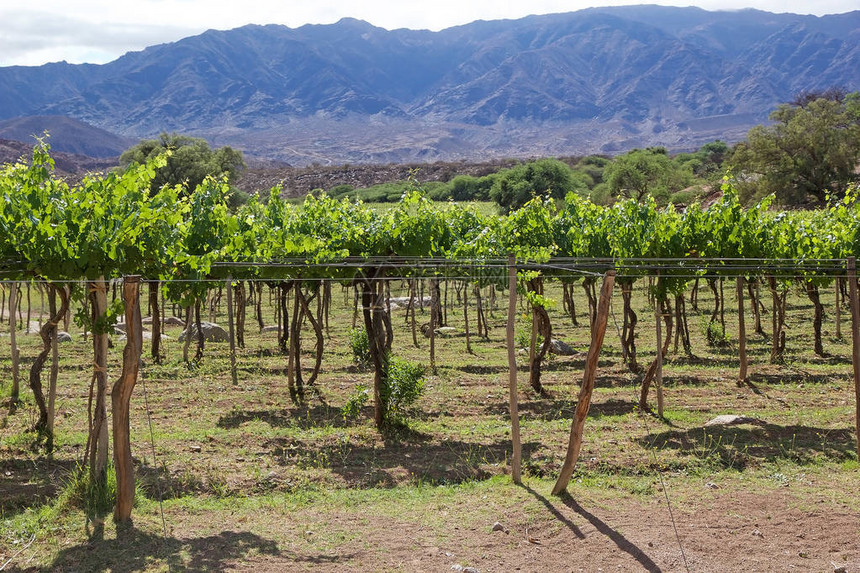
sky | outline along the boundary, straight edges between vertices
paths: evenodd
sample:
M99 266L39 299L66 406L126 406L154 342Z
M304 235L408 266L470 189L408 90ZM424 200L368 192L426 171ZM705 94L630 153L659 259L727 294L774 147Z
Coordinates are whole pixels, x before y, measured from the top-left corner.
M107 63L130 51L141 50L147 46L170 42L211 29L227 30L247 24L282 24L293 28L306 24L329 24L346 17L358 18L385 29L405 28L438 30L478 20L512 19L531 15L573 11L593 6L643 4L647 3L680 6L694 5L709 10L730 10L755 8L771 12L789 12L820 15L842 13L858 9L858 0L811 0L801 3L796 0L462 0L434 0L430 2L413 2L405 0L30 0L0 0L0 66L21 65L40 65L48 62L65 61L72 63Z

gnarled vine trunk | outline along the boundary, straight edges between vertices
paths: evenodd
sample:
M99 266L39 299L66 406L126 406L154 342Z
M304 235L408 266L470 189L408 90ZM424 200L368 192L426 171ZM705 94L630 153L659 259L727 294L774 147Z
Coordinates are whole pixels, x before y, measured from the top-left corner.
M823 348L822 337L822 328L824 309L820 299L819 286L811 281L805 281L805 287L806 293L808 297L813 304L814 308L814 318L813 322L814 334L814 351L818 356L825 357L826 355Z
M17 304L18 292L18 287L17 283L12 283L9 298L9 307L10 311L9 316L11 357L12 365L12 385L10 395L10 405L9 410L10 414L14 414L17 408L20 393L19 368L20 359L16 336L17 326L17 320L15 310Z
M717 278L708 278L708 284L714 296L714 309L709 320L707 332L707 340L709 344L714 344L718 342L721 342L725 335L725 331L722 332L722 338L716 330L716 325L721 313L722 305L723 304L717 279Z
M244 337L246 317L246 304L247 306L246 292L244 284L240 279L233 288L233 292L235 296L235 303L236 307L235 314L236 319L235 324L236 343L241 348L245 348L245 342Z
M386 424L385 415L386 407L383 401L383 391L386 373L385 364L389 348L385 346L386 337L383 324L382 315L383 305L381 283L380 279L385 272L380 269L370 269L366 276L356 279L361 288L362 313L368 338L369 351L374 370L374 385L373 389L374 403L374 420L378 429L382 430Z
M45 363L52 349L52 345L57 333L59 322L63 319L69 304L67 291L62 287L49 282L48 287L50 292L49 301L50 317L42 326L39 333L43 343L43 349L36 358L30 369L29 378L29 384L34 394L34 398L39 412L39 418L34 427L40 440L44 438L46 451L50 452L53 448L53 437L49 423L49 416L48 407L42 387L41 380L41 374ZM60 297L60 308L56 308L56 295Z
M153 281L148 284L149 305L152 322L151 327L152 336L151 343L151 356L154 363L160 364L162 360L161 349L161 310L159 304L160 281Z
M666 331L662 338L662 344L659 350L659 356L654 358L646 372L642 382L638 407L641 412L648 411L648 402L647 402L650 386L657 372L658 366L667 355L672 336L672 328L673 322L672 317L673 313L668 299L662 299L657 301L659 312L663 319L666 327Z
M563 309L570 315L573 326L577 326L579 325L576 313L576 308L573 294L574 288L574 284L562 283L563 291Z
M772 276L768 276L768 282L772 300L772 342L770 358L771 363L777 363L782 361L785 344L785 334L784 330L785 312L785 306L787 290L783 289L782 294L778 291L776 278Z
M541 396L546 396L546 391L541 384L541 368L542 362L548 351L551 344L552 330L549 316L545 308L539 304L532 303L533 328L530 351L529 372L529 382L532 388ZM544 289L542 276L529 281L529 288L535 295L543 295ZM543 337L540 348L536 348L537 336Z
M597 316L597 307L598 303L596 293L596 279L592 277L587 277L583 279L582 287L585 292L587 298L589 309L589 323L591 327L593 327Z
M691 345L686 309L686 303L683 293L675 295L675 315L676 319L675 348L677 354L679 339L682 343L685 354L689 357L693 356Z
M640 371L641 367L637 361L635 341L635 328L638 321L638 317L632 307L632 295L633 283L625 280L621 285L623 305L623 323L621 341L625 363L630 371L636 373Z
M103 277L87 284L93 331L93 374L90 388L88 421L89 425L86 458L90 473L91 483L104 483L108 457L108 427L106 411L107 393L107 374L108 330L111 326L106 323L107 305L107 286Z
M316 338L315 353L315 362L313 370L310 376L306 382L306 386L312 389L319 398L320 395L315 383L321 369L323 356L324 344L324 337L322 325L322 312L325 305L317 304L317 314L316 318L310 309L310 304L316 297L319 302L319 290L309 297L306 297L302 289L297 289L296 294L299 298L303 319L306 317L314 332Z

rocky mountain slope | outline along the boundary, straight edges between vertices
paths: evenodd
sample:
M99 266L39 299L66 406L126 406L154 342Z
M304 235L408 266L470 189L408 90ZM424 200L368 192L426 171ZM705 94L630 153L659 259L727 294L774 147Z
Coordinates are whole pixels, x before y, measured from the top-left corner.
M0 67L0 120L33 115L69 116L126 137L150 136L162 131L180 131L207 137L214 145L230 144L255 157L293 164L446 160L619 151L630 147L657 144L680 150L716 138L739 139L777 105L801 91L839 86L852 90L860 88L860 12L820 17L754 11L709 12L696 8L639 6L595 9L506 21L480 21L438 32L382 29L361 21L346 19L332 25L309 25L294 29L273 25L214 31L129 54L105 65L49 64L41 67Z

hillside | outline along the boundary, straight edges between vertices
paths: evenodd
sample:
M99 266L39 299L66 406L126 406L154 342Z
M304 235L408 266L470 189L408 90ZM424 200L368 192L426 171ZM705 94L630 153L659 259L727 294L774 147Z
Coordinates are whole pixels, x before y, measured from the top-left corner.
M59 151L52 149L51 155L55 162L55 167L59 175L71 181L79 180L88 173L106 171L116 166L118 158L95 158L87 156ZM15 140L0 139L0 164L13 163L23 159L27 163L32 156L33 142L28 143Z
M137 141L133 138L122 137L69 117L61 116L26 116L0 121L0 138L32 143L35 136L41 136L46 132L50 133L49 141L55 151L96 158L115 158Z
M739 140L752 125L765 121L770 110L798 92L838 85L850 90L860 88L860 11L825 17L765 13L760 11L710 12L696 8L634 7L593 9L507 21L480 21L438 32L382 29L350 18L331 25L309 25L294 29L277 25L250 25L227 31L214 31L129 54L105 65L49 64L41 67L0 67L0 119L40 115L68 116L124 137L137 138L167 130L207 137L214 145L232 144L253 158L293 164L378 163L613 152L653 144L684 150L716 138Z

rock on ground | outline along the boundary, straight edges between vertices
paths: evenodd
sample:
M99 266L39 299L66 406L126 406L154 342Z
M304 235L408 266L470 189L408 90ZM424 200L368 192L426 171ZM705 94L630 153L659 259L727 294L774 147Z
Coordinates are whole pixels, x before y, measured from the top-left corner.
M704 426L706 427L745 424L760 424L764 422L755 418L744 416L727 414L718 416L708 421Z
M204 336L204 340L210 342L226 342L230 340L227 332L223 328L216 324L207 322L201 322L201 327ZM190 330L190 334L193 340L197 335L197 331L196 324L192 324ZM179 341L184 341L187 331L183 331L179 338Z
M554 354L561 356L571 356L576 354L577 352L573 347L566 343L560 340L555 339L551 339L549 351Z

